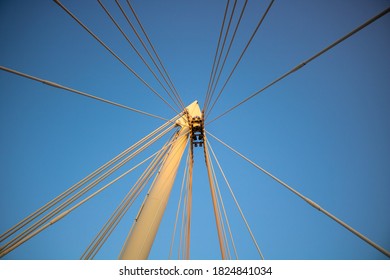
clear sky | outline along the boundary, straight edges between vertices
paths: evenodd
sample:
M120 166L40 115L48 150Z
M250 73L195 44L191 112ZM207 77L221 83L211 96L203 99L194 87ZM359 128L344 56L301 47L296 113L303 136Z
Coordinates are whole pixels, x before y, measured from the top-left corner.
M206 129L386 249L390 251L390 93L390 14L382 18L271 88L210 125ZM134 113L0 71L0 233L4 231L151 131L162 125L163 121ZM52 1L1 0L0 5L0 65L55 82L167 118L176 114L138 80L59 7ZM266 259L387 259L382 254L295 196L290 192L218 143L210 140ZM210 117L215 117L291 69L389 6L389 1L369 0L347 1L289 1L277 0L274 4ZM197 100L203 105L226 1L137 0L132 2L185 103ZM78 259L85 249L137 178L136 172L8 255L5 259ZM202 148L195 150L193 213L191 259L216 259L220 257ZM96 1L75 1L63 0L64 4L74 13L161 94L165 94ZM167 259L183 170L181 166L167 209L150 255L151 259ZM259 257L220 176L220 184L240 259L255 259ZM250 0L226 66L230 70L248 40L269 2ZM142 199L130 210L97 256L98 259L116 259ZM123 27L130 31L113 1L103 1ZM159 149L160 142L139 158L137 162ZM238 1L239 10L244 1Z

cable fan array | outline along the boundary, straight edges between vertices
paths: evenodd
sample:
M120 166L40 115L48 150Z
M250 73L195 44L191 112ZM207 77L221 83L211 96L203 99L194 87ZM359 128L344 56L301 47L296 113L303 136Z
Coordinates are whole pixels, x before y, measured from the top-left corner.
M58 0L53 1L91 36L111 55L169 108L177 114L174 118L168 119L50 81L0 65L0 70L111 105L137 113L165 121L165 123L150 133L34 212L0 235L0 258L6 255L47 228L53 225L133 171L149 162L140 176L82 254L81 259L94 259L102 247L141 193L149 186L148 192L129 232L131 236L147 199L152 190L161 171L168 163L168 158L177 142L184 141L187 148L187 154L175 218L168 258L190 259L192 203L192 189L194 158L194 146L191 139L191 116L154 46L133 6L126 0L126 5L114 0L122 20L128 24L127 28L122 27L114 14L102 1L97 0L100 7L130 47L152 75L164 92L165 97L156 90L131 67L110 47L73 13ZM261 26L262 26L275 1L271 0L261 15L255 28L222 85L217 91L227 61L246 10L248 1L227 0L205 95L202 116L196 116L202 123L203 149L220 251L222 259L239 259L239 254L235 244L234 235L222 194L215 166L216 165L252 240L260 259L265 259L252 230L236 197L218 158L212 147L208 137L209 136L235 154L274 180L307 203L341 225L389 258L390 253L295 189L209 132L205 127L291 75L388 13L390 8L386 9L321 50L262 88L241 101L213 119L206 122ZM145 157L147 149L164 137L168 137L171 132L170 137L161 148ZM142 51L130 40L127 30L131 30L142 46ZM115 178L115 173L129 164L133 165ZM135 156L144 156L140 162L133 164ZM180 134L179 126L187 126L184 134ZM111 179L108 183L102 184L105 179ZM127 250L124 245L121 255ZM177 254L173 252L176 244ZM177 123L184 119L186 123Z

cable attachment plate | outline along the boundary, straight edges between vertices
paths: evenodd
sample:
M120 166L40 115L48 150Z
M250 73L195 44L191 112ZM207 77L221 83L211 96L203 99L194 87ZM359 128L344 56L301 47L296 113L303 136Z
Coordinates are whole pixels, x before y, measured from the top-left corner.
M191 130L191 144L192 142L193 147L202 147L204 143L204 127L203 118L202 118L198 116L194 116L191 121L191 126L190 124Z

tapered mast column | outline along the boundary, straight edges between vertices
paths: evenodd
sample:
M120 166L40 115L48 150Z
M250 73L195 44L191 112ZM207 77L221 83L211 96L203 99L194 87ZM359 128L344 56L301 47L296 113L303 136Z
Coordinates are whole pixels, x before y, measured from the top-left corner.
M121 259L147 259L155 238L157 231L165 210L181 159L187 144L190 131L191 130L189 125L191 117L200 116L201 114L197 101L186 107L186 114L176 122L181 128L172 142L171 149L166 159L157 176L155 181L142 206L119 257Z

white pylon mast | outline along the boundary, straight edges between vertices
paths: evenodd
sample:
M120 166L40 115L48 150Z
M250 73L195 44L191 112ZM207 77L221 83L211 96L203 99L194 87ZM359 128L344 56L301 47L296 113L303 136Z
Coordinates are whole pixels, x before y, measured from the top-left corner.
M190 123L193 118L203 116L196 100L193 103L186 107L186 113L181 118L177 120L177 125L182 127L175 138L168 156L158 174L151 190L148 194L135 221L130 233L122 249L119 259L127 260L136 259L147 259L159 227L162 218L174 183L178 168L188 140L189 135L191 131Z

